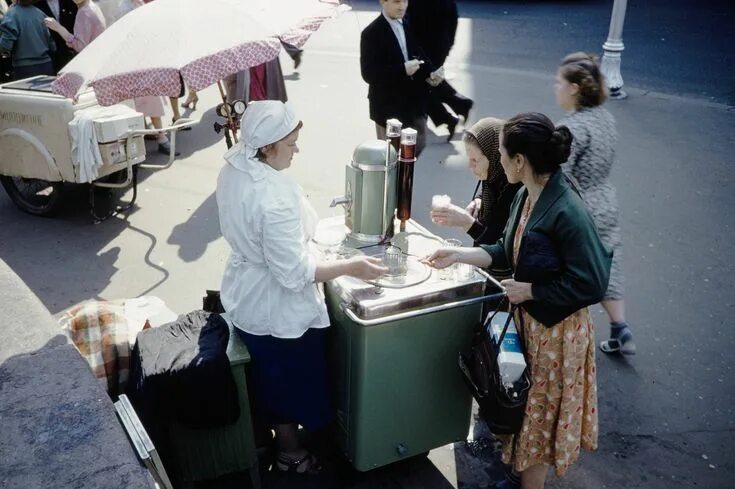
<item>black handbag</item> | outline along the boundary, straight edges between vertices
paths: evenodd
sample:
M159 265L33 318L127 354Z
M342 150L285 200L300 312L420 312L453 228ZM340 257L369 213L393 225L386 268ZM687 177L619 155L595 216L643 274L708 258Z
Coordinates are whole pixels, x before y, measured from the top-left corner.
M528 395L531 385L531 381L528 365L518 380L510 386L505 386L502 382L497 364L498 345L502 344L514 311L520 306L513 306L496 345L489 330L492 319L500 311L500 304L495 311L489 314L476 330L472 345L466 353L459 353L458 364L469 389L480 407L480 415L487 424L490 431L495 434L515 434L519 432L523 422Z

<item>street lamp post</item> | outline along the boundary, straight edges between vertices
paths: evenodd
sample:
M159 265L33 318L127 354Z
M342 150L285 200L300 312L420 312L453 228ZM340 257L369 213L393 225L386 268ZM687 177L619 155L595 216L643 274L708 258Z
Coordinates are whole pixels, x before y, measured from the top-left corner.
M602 72L606 79L610 94L610 98L619 100L627 97L627 94L622 90L624 84L620 69L621 63L621 55L624 48L622 37L623 27L627 4L627 0L614 0L610 24L608 37L603 46L604 53L602 58L601 67Z

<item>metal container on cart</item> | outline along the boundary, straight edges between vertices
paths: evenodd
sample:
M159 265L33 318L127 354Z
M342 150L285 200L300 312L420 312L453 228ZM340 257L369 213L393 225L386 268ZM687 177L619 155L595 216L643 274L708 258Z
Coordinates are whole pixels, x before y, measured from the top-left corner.
M435 271L428 270L428 277L409 271L406 287L378 286L349 277L341 277L325 284L325 294L332 326L331 360L337 398L338 446L357 470L366 471L466 438L470 423L472 399L457 366L458 353L469 346L475 325L481 320L483 303L500 297L486 286L487 275L473 269L468 276L442 280ZM407 235L397 236L413 261L441 245L441 241L413 221L408 221ZM320 222L320 229L344 229L343 220L332 218ZM362 247L361 252L377 256L384 252L385 246ZM343 250L360 243L350 243L349 238L343 245Z

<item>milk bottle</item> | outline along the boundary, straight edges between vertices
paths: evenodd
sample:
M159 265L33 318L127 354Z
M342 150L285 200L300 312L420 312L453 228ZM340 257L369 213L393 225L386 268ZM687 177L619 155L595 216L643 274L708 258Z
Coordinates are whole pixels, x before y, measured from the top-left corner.
M509 386L518 380L522 375L526 367L526 363L522 351L521 340L512 317L502 343L498 349L497 362L501 379L504 385ZM493 339L496 346L501 335L509 314L504 312L499 312L494 315L489 325L487 325L488 333Z

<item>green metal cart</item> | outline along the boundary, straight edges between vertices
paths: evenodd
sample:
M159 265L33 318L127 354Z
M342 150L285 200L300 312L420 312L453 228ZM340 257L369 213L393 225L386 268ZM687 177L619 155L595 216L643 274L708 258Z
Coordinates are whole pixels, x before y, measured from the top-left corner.
M474 269L466 277L443 280L434 272L420 282L402 287L381 287L344 276L326 284L325 291L332 327L331 357L337 394L338 446L356 469L366 471L466 438L470 423L472 399L457 366L457 353L469 347L474 328L481 319L483 303L501 296L486 293L488 276ZM420 256L427 252L426 243L438 239L414 222L409 222L408 244L412 254ZM378 255L383 251L380 246L361 251ZM341 222L331 219L320 226L339 226Z

